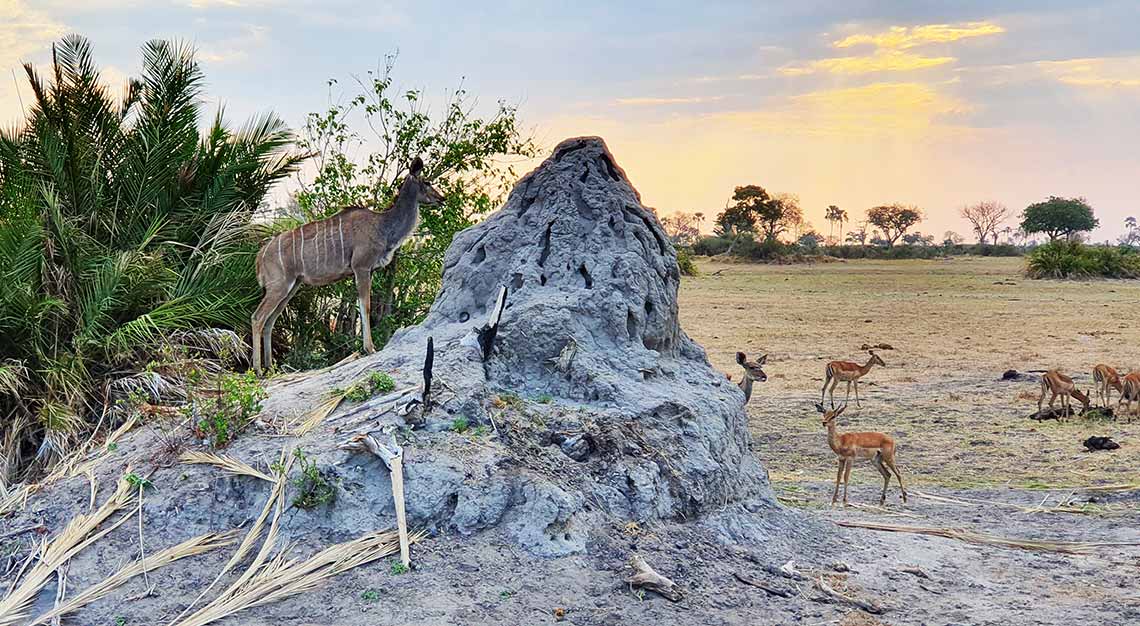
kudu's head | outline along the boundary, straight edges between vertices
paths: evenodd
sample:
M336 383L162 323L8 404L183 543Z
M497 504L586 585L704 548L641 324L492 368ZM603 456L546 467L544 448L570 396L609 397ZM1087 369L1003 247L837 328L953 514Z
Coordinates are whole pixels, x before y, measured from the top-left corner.
M766 382L767 376L761 367L766 363L767 355L761 355L753 361L748 360L745 352L736 352L736 362L741 365L744 370L744 380L750 380L762 382Z
M424 164L421 158L417 156L409 166L409 173L402 184L400 193L414 193L418 205L438 205L444 202L445 196L441 193L430 183L421 178Z
M846 409L846 403L837 409L826 410L822 403L815 403L815 406L818 412L822 413L822 425L827 426Z

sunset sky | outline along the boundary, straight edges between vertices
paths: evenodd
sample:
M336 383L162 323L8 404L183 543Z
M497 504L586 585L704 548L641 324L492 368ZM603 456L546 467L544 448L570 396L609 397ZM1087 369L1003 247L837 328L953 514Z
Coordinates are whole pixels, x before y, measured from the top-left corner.
M328 78L346 79L376 67L383 54L398 50L397 81L441 99L460 79L488 105L501 98L519 104L522 119L547 149L568 135L603 135L647 203L661 211L720 211L735 185L757 183L772 191L798 194L807 218L826 234L823 209L835 203L857 219L872 205L895 202L920 205L928 216L919 229L940 239L948 228L970 237L956 210L965 203L991 199L1019 210L1051 194L1087 196L1102 223L1093 239L1119 236L1125 216L1140 216L1140 13L1135 1L799 2L431 2L319 0L84 0L0 0L0 122L12 124L29 96L18 62L46 63L52 40L71 31L87 36L115 84L137 70L140 44L151 38L182 38L196 43L207 76L210 99L225 102L229 119L236 122L257 111L273 108L294 126L329 103Z

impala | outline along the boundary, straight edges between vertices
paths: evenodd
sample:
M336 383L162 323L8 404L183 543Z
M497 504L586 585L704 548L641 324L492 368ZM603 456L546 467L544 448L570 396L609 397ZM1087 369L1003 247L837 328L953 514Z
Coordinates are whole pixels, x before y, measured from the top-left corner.
M1129 422L1133 414L1140 415L1140 371L1132 371L1123 378L1122 390L1118 405L1127 402L1125 412L1129 417ZM1134 400L1137 404L1135 413L1131 410Z
M765 382L768 378L762 369L762 367L766 362L767 355L761 355L754 361L749 361L744 352L736 352L736 362L741 365L744 370L743 378L738 384L745 396L745 405L749 402L752 393L753 381Z
M885 367L885 363L873 350L869 350L870 357L866 364L861 366L854 362L842 361L833 361L827 364L825 371L825 379L821 393L821 404L828 391L828 387L830 383L831 407L835 408L834 397L834 390L839 382L847 382L845 405L850 398L852 385L854 383L857 406L861 406L858 390L859 379L868 373L875 364Z
M1089 409L1090 400L1087 394L1077 389L1072 379L1054 369L1046 372L1041 379L1041 394L1038 401L1038 412L1040 414L1045 395L1048 391L1052 394L1049 401L1049 407L1052 411L1056 397L1061 396L1063 414L1072 415L1070 396L1075 397L1083 403L1082 414Z
M1119 393L1123 393L1123 387L1122 382L1117 370L1105 364L1099 364L1094 367L1092 374L1094 383L1096 388L1098 406L1103 398L1103 406L1109 407L1111 399L1111 389L1115 389Z
M859 432L838 434L835 419L845 411L846 403L838 409L825 410L822 403L816 403L816 409L823 414L822 421L828 432L828 444L837 456L838 466L832 504L837 504L840 480L843 482L843 504L847 506L850 471L856 458L870 458L884 479L880 502L883 506L892 471L897 478L903 503L907 503L907 493L900 473L895 462L896 445L892 437L880 432Z

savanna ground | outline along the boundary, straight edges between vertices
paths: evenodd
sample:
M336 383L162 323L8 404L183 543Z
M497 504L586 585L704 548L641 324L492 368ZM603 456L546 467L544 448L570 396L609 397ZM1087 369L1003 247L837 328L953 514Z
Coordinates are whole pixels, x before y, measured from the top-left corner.
M749 408L754 444L782 501L830 520L969 529L1019 539L1134 543L1140 541L1138 490L1090 491L1086 487L1140 483L1140 420L1072 418L1063 422L1031 420L1040 390L1037 379L1007 383L1000 379L1007 368L1027 373L1058 367L1091 393L1091 368L1101 361L1125 370L1140 366L1140 328L1134 324L1140 281L1040 281L1022 277L1022 259L957 257L945 260L855 261L809 265L699 264L701 275L683 282L679 309L684 330L705 347L714 365L740 380L734 352L768 353L767 382L756 386ZM1091 623L1140 623L1140 595L1134 583L1140 573L1140 553L1135 546L1111 546L1083 556L1006 549L909 534L875 533L893 552L853 554L855 584L902 610L881 617L883 623L996 624L1062 624L1085 612ZM839 359L866 362L861 344L889 343L895 350L879 352L888 366L874 368L861 382L862 409L853 402L839 419L839 431L883 431L897 439L899 464L912 497L906 506L899 501L896 482L888 492L887 509L877 508L881 478L868 462L857 463L851 477L851 508L829 507L836 463L813 403L819 401L826 361ZM1089 435L1108 435L1121 444L1119 451L1088 453L1081 444ZM839 384L836 403L842 403L846 386ZM1037 511L1062 504L1066 511Z

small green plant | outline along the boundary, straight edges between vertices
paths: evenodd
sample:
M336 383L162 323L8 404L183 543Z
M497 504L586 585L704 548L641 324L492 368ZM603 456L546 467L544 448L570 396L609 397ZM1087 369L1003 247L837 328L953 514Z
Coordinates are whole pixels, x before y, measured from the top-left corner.
M697 276L699 272L695 262L694 254L691 248L685 247L677 247L677 262L680 273L685 276Z
M389 393L395 389L395 383L391 376L384 372L372 372L366 378L351 385L348 389L343 391L344 397L351 402L361 402L379 394L384 394ZM336 392L342 392L339 390L333 390Z
M311 460L304 453L301 448L297 448L293 453L300 465L300 474L292 481L299 491L292 504L301 509L312 509L319 506L335 502L336 496L336 488L328 472L322 470Z
M507 600L511 598L514 594L514 592L510 590L504 590L499 593L500 600Z
M547 393L543 393L536 397L535 401L541 404L549 404L553 402L553 397Z
M122 616L117 616L114 622L115 626L124 626L128 623L126 617Z
M218 378L217 398L197 400L183 407L182 411L187 417L196 418L198 435L209 439L215 448L220 448L229 444L237 434L247 426L261 409L261 402L267 395L253 371L242 374L228 373Z
M404 574L409 571L409 567L400 561L392 561L390 564L390 571L391 575L395 576Z
M110 442L112 443L108 443L106 447L108 452L109 452L113 453L118 451L118 444L114 442Z
M472 436L477 437L482 437L488 435L490 431L485 425L477 425L471 432Z
M523 407L524 403L523 399L516 392L502 392L498 394L494 403L497 408L503 408L507 407L515 409L520 409Z
M378 590L372 589L368 589L361 593L361 599L367 602L372 603L377 602L380 598L380 594Z
M127 474L124 478L129 484L137 489L149 489L153 488L153 483L147 479L142 477L137 474L132 472Z
M453 419L450 429L454 432L459 433L463 433L467 431L470 425L468 418L464 416L460 416Z

